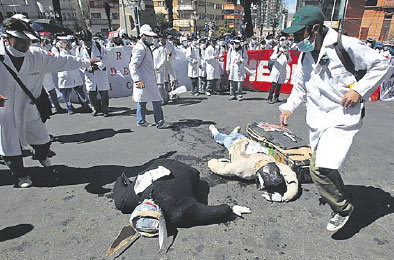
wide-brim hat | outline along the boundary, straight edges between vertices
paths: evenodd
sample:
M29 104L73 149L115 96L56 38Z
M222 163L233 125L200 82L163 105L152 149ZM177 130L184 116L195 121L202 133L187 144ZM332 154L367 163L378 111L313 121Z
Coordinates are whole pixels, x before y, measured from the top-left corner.
M3 29L3 33L7 35L22 39L29 40L38 40L40 39L39 35L35 32L29 24L20 19L14 18L8 18L3 21L2 25Z
M144 35L153 37L157 36L157 35L148 24L143 24L145 25L141 26L140 31L140 36Z
M294 14L291 26L283 30L282 33L288 34L297 32L303 29L307 26L310 25L319 24L323 24L324 22L324 15L321 9L315 6L307 5L300 9Z

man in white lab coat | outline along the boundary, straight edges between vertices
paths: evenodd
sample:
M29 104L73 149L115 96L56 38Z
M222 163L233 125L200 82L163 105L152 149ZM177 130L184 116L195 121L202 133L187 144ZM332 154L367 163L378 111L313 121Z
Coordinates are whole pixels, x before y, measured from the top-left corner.
M286 40L286 38L282 36L280 40L278 45L274 47L274 51L270 57L270 60L273 61L273 65L272 69L270 73L270 80L272 84L268 97L268 103L272 104L279 101L279 97L282 84L286 81L287 68L287 64L293 61L292 60L288 51L288 46ZM275 96L273 95L275 91Z
M150 47L153 43L154 39L157 35L147 23L140 28L140 35L141 37L133 49L132 55L129 66L131 77L134 83L133 90L133 98L136 103L137 101L137 126L147 126L148 124L145 119L147 102L152 102L155 123L158 129L168 128L170 126L164 121L164 117L161 105L162 99L157 84L155 75L153 58Z
M28 24L20 20L10 18L3 21L3 32L6 36L5 40L0 41L0 79L0 94L8 99L0 110L0 154L14 176L18 179L17 185L22 188L27 188L33 184L23 164L21 147L25 146L29 144L33 147L35 156L44 167L50 168L51 164L48 158L48 153L50 145L50 139L45 125L42 121L38 110L36 106L18 83L7 68L7 66L18 75L17 76L36 99L41 95L42 89L42 85L45 74L52 73L64 70L71 70L90 66L92 60L82 59L70 56L62 56L64 57L50 55L44 50L38 47L31 47L31 40L39 37Z
M241 101L243 97L243 83L245 76L245 65L247 64L248 58L247 53L245 49L241 44L240 38L239 39L234 40L234 47L229 49L227 57L226 66L227 73L229 74L230 88L230 95L229 100L237 99L237 100Z
M206 93L207 81L206 64L205 57L206 43L206 39L204 38L200 38L202 39L199 39L199 82L199 92L200 94L204 94Z
M166 84L166 82L168 82L167 61L166 42L166 38L162 35L158 35L158 39L154 41L158 41L153 45L152 52L154 65L154 69L156 76L156 80L161 96L163 100L162 105L167 104L169 99L168 92ZM166 79L167 76L167 80Z
M302 102L306 101L307 114L306 120L310 133L310 142L313 153L310 165L311 176L320 195L333 211L332 216L327 225L327 230L332 231L338 230L346 224L354 207L347 194L341 177L338 170L342 164L348 152L356 133L361 129L364 103L372 93L384 79L389 69L389 64L387 60L375 51L357 39L342 35L340 38L337 32L324 26L324 17L321 9L307 5L296 12L293 19L292 26L282 32L287 33L293 33L299 49L303 52L299 60L294 82L293 90L286 103L278 107L282 112L280 116L280 125L286 125L290 115ZM340 42L348 55L347 63L342 62L337 52ZM354 72L348 71L350 61L354 67ZM357 76L361 71L365 72L364 76Z
M188 76L191 80L192 84L192 90L191 94L197 96L199 95L199 86L198 82L199 76L199 65L200 59L199 54L200 50L198 46L198 43L196 38L191 38L192 42L190 46L188 48L187 46L186 54L186 58L188 62Z
M83 85L84 83L79 69L74 69L76 70L58 72L58 85L61 92L64 100L66 104L66 109L69 115L75 114L75 109L71 102L71 94L72 90L74 90L78 98L81 103L83 112L91 112L89 107L88 100L83 89ZM64 56L69 55L76 56L72 54L72 48L71 44L72 36L70 35L59 40L58 45L60 52L59 56Z
M216 91L218 91L219 86L218 86L220 78L221 78L220 71L220 66L219 62L220 56L220 49L218 45L217 47L217 39L215 38L211 38L210 41L210 45L206 48L205 53L206 68L207 78L207 88L206 95L209 96Z
M109 85L106 65L107 57L104 47L100 43L96 41L92 40L92 33L88 30L83 30L80 35L83 42L82 46L79 46L76 51L76 55L83 58L88 59L93 58L101 60L97 65L91 66L83 70L85 78L85 85L88 92L91 105L93 110L92 115L97 116L101 110L105 118L110 115L108 110L109 104L109 94L108 92L110 88ZM100 94L101 100L101 108L98 98L98 94Z

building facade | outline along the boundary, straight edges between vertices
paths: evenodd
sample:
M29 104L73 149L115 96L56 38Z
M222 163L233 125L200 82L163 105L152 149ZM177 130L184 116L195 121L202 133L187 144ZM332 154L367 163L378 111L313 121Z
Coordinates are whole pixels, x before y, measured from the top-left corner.
M0 22L4 19L10 17L15 14L18 13L24 14L27 17L32 20L41 19L50 19L59 21L65 26L75 31L79 30L86 27L84 20L80 19L81 15L81 10L79 6L78 0L38 0L40 1L32 0L0 0ZM54 7L57 3L60 8L60 12L56 10Z
M117 30L120 26L119 9L119 4L118 0L106 0L108 1L100 0L89 0L89 10L88 8L89 16L89 22L88 26L93 34L100 34L105 37L107 36L109 31L113 31ZM108 20L105 9L105 3L108 3L110 7L110 23Z
M322 8L325 18L326 24L334 28L338 28L338 14L340 13L340 9L345 10L345 17L343 23L343 29L349 36L356 37L362 40L366 40L368 38L374 38L378 41L389 41L394 39L394 20L393 16L394 10L394 0L346 0L348 1L340 0L335 1L333 0L316 0L314 1L298 0L297 7L298 9L307 4L317 6Z
M227 0L173 0L173 19L174 17L173 27L183 33L187 33L189 34L196 33L200 35L205 35L205 24L209 24L214 25L216 29L225 24L224 12L223 7ZM163 0L155 0L153 1L156 14L157 13L163 13L169 15L165 7Z
M255 8L256 15L255 24L256 26L255 33L260 36L266 36L269 34L278 34L286 25L286 21L288 14L286 7L283 2L283 0L263 0L258 2Z
M138 36L139 32L139 26L145 24L149 24L154 29L156 25L156 18L154 6L154 1L150 0L119 0L119 11L120 17L119 21L121 30L122 30L131 36Z

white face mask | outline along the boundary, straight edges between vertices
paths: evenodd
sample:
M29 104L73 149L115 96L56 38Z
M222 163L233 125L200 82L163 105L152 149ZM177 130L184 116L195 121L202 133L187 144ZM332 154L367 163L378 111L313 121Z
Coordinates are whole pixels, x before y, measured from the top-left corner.
M15 49L10 45L7 45L6 48L7 50L12 56L17 57L25 57L27 52L22 52Z
M182 44L185 48L186 47L188 46L188 42L187 41L183 41Z
M239 48L240 46L240 44L239 43L235 43L234 46L235 48Z

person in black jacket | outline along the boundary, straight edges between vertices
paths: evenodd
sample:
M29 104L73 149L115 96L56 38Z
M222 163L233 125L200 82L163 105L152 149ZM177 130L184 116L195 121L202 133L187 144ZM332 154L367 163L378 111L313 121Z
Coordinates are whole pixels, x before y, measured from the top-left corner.
M146 199L152 199L162 210L168 227L178 227L182 228L203 225L217 224L233 220L242 213L250 213L249 209L237 205L232 208L226 204L211 206L207 206L207 200L209 189L207 182L200 180L199 171L185 164L175 160L163 159L157 159L146 171L158 168L160 165L171 171L171 174L163 177L155 181L142 192L137 195L134 190L135 183L127 184L128 179L124 180L121 176L115 183L113 195L116 207L123 213L128 214L133 212L136 207Z

